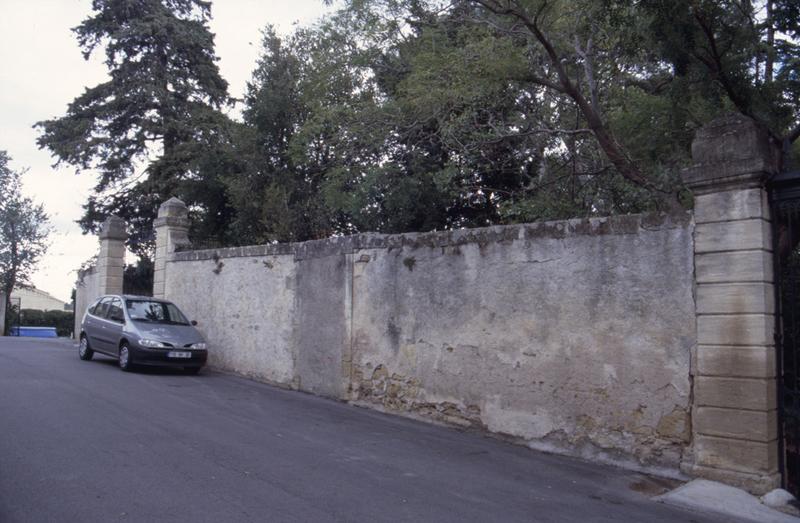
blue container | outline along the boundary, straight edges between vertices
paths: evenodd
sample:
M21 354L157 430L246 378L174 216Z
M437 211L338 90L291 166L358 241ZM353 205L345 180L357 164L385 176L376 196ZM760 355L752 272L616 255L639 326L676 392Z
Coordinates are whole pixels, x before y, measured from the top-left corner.
M55 327L29 327L23 326L17 327L15 326L10 328L10 335L13 336L27 337L48 338L58 338L57 332Z

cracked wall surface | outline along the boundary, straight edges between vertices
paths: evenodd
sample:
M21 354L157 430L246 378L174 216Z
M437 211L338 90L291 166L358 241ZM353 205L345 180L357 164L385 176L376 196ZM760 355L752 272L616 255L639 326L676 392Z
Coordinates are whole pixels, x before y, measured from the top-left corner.
M291 385L294 379L293 330L296 283L296 267L292 256L273 256L214 258L185 262L172 267L165 288L165 296L176 303L189 317L199 322L197 328L204 334L211 346L208 365L276 384Z
M450 247L420 245L359 251L353 274L353 399L392 410L401 410L465 426L474 426L529 441L534 446L556 450L601 453L653 467L676 468L689 438L690 360L695 341L691 223L665 223L614 230L610 223L599 220L519 230L517 236L487 243L477 242ZM413 270L405 260L414 258Z
M303 243L178 252L171 259L166 295L180 304L200 325L212 344L210 364L267 381L389 411L502 434L540 449L570 453L644 468L676 470L690 438L690 361L696 342L691 214L676 216L625 216L394 236L368 234Z
M78 340L81 332L81 323L85 312L88 308L97 298L101 296L98 281L96 268L93 266L78 271L78 277L76 282L75 309L73 337Z

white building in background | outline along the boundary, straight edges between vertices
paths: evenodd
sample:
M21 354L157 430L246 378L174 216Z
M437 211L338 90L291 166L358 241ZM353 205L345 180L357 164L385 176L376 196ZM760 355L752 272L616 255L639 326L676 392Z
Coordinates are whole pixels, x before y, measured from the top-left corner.
M71 304L68 304L54 297L46 292L32 287L27 289L19 288L15 289L11 294L11 303L15 305L18 298L21 309L31 309L44 311L53 310L57 310L62 311L67 310L71 310Z

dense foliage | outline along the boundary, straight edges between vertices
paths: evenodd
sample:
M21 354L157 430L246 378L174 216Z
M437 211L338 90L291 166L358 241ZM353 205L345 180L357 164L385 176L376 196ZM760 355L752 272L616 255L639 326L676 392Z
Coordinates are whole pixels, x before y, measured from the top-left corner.
M196 225L207 236L219 235L228 211L216 177L215 153L225 141L228 122L218 109L228 101L227 84L218 72L212 34L209 30L210 2L199 0L93 0L93 13L74 30L85 58L100 49L104 51L109 80L90 88L70 103L65 116L37 124L42 132L37 143L52 152L59 163L66 163L80 170L94 169L100 176L80 222L85 231L96 231L108 214L117 214L132 225L129 246L139 254L149 254L152 248L152 223L159 204L173 195L179 195L192 207Z
M12 313L10 298L12 290L21 285L28 284L31 275L48 246L47 239L50 232L48 218L43 209L42 205L34 203L31 199L23 195L21 189L21 173L10 168L9 163L10 159L5 151L0 150L0 291L4 294L6 302L6 315L8 319ZM11 323L6 320L6 331Z
M58 336L63 337L67 337L71 336L74 328L74 316L72 311L67 311L53 310L43 311L35 309L23 309L19 313L19 325L29 327L55 327Z
M268 28L264 36L264 50L246 98L244 168L224 176L237 217L234 236L248 242L301 239L365 230L397 232L603 214L675 209L688 204L678 174L690 162L690 144L696 130L715 116L736 111L757 119L787 142L787 152L800 134L800 66L797 42L800 8L789 0L767 2L671 0L647 2L602 0L494 1L351 0L334 16L311 28L301 28L284 39Z
M696 130L716 116L735 111L755 118L785 142L785 153L796 150L800 133L800 7L795 0L405 0L348 0L327 19L282 37L269 27L264 31L262 54L246 92L241 123L223 119L215 109L226 99L214 64L213 43L207 30L208 3L195 0L95 0L96 15L76 29L86 53L104 41L113 80L76 99L65 118L45 123L41 142L64 161L82 167L97 166L104 175L83 221L88 228L108 212L151 218L157 202L174 193L188 201L193 215L192 240L205 244L297 241L359 231L404 232L592 215L678 209L691 204L678 176L690 160L690 144ZM148 179L121 190L113 183L131 178L134 158L143 158L155 141L163 145L159 158L148 166Z
M139 260L137 264L130 264L125 267L123 274L123 293L126 294L144 296L152 296L154 275L154 264L150 259L144 258Z

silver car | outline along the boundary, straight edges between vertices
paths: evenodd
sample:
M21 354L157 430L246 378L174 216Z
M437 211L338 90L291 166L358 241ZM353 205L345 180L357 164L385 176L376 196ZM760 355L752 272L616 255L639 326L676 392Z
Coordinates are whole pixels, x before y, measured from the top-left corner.
M207 358L207 347L204 338L194 327L195 321L189 322L183 313L171 302L150 297L123 295L108 295L97 299L87 310L81 322L79 357L83 360L91 360L95 352L117 358L121 370L128 371L139 365L178 367L190 373L197 373L205 365Z

